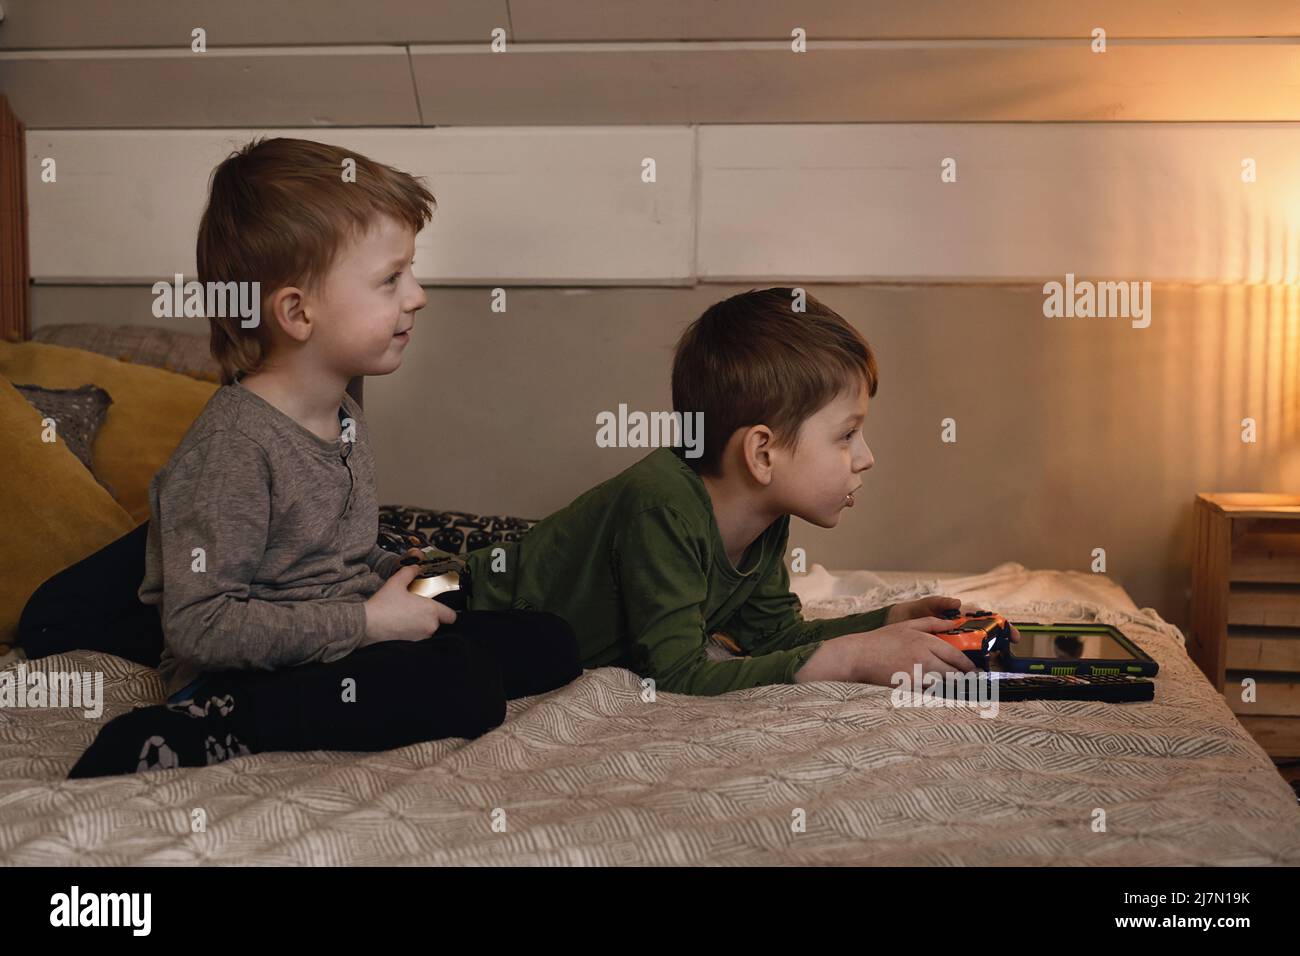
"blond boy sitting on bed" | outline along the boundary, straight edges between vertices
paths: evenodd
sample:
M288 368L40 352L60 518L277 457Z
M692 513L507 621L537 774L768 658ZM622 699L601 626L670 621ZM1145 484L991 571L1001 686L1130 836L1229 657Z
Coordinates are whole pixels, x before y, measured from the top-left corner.
M952 626L936 614L961 606L958 598L932 597L835 619L804 621L784 563L791 514L823 528L834 527L861 487L861 475L875 463L861 429L879 380L872 348L846 320L808 295L805 312L794 312L795 289L775 288L736 295L711 307L681 336L671 376L674 410L683 415L703 413L703 452L692 459L681 449L661 448L541 522L519 542L475 552L469 557L472 609L533 608L567 619L577 634L584 667L623 666L653 679L661 690L706 695L766 684L831 680L888 684L892 675L920 664L926 672L970 672L974 667L965 655L933 634ZM743 655L729 660L711 660L707 646L716 633Z

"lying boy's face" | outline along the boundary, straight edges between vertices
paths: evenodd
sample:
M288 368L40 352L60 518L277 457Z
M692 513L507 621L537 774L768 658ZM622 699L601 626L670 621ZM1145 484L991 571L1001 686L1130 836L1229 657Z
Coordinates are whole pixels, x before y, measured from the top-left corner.
M398 369L414 323L414 313L427 303L427 297L411 271L416 235L410 227L387 216L378 216L368 231L343 247L326 277L305 296L305 304L316 323L311 336L319 355L329 368L348 378L360 375L384 375Z
M795 449L781 449L773 471L772 489L783 512L797 516L820 527L831 528L837 524L844 507L852 507L855 493L861 488L860 474L874 465L874 458L863 436L862 426L867 413L869 400L865 382L860 382L857 388L845 391L803 422Z

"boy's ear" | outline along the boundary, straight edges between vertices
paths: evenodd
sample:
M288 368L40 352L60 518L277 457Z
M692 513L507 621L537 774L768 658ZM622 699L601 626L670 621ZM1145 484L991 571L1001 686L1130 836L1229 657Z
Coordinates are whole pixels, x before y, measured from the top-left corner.
M287 335L297 341L304 342L310 337L311 323L305 312L302 289L290 286L277 289L270 298L271 313L277 326Z
M741 451L744 464L750 474L760 485L767 486L772 481L772 454L774 446L774 435L768 426L760 424L748 428L743 433L741 439Z

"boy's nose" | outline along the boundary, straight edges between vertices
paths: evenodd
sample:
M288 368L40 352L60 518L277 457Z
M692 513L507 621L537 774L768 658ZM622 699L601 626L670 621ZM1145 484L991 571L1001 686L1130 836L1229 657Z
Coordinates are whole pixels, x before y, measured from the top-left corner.
M863 447L864 454L855 463L855 472L865 471L871 468L874 464L874 457L869 447L864 442Z

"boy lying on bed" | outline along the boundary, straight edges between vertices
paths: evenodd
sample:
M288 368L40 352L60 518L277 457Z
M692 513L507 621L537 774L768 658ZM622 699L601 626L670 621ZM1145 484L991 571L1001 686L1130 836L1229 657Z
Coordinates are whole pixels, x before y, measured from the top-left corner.
M933 633L951 626L935 614L961 606L957 598L932 597L836 619L804 621L784 563L791 514L826 529L835 526L861 486L860 477L875 461L861 433L870 398L877 391L877 367L871 348L846 320L808 295L805 313L794 312L794 289L774 288L737 295L711 307L681 336L671 377L675 412L704 414L704 447L697 458L663 447L538 524L519 542L473 552L469 558L472 608L529 608L554 612L574 626L585 667L624 666L654 680L658 689L706 696L758 685L826 680L888 684L892 675L920 663L924 672L971 671L971 661ZM709 636L719 632L745 657L712 661L708 653Z

